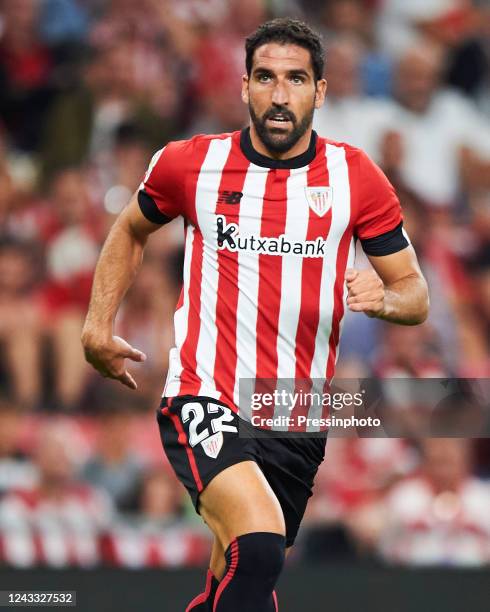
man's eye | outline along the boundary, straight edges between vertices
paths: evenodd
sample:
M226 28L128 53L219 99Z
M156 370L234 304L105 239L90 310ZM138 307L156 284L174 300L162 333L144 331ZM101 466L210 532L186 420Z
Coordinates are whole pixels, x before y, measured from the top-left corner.
M270 81L270 76L264 74L259 76L259 81L264 83Z
M292 78L291 76L291 81L296 84L301 84L304 82L304 78L300 76L293 76Z

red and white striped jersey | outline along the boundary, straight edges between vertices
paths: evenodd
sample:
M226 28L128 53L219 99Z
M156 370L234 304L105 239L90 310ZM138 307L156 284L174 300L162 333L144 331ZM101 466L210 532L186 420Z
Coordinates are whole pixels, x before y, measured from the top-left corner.
M182 292L175 313L175 347L171 349L169 370L164 392L167 397L191 394L211 397L223 401L237 412L240 379L326 379L333 377L346 294L344 276L346 267L353 265L356 238L360 239L366 251L376 255L388 254L406 247L408 243L403 235L400 204L392 187L380 169L359 149L312 135L310 146L305 153L287 160L275 160L254 151L248 129L239 132L209 136L200 135L186 141L171 142L154 156L141 186L138 201L145 216L158 224L180 215L185 219L185 254Z

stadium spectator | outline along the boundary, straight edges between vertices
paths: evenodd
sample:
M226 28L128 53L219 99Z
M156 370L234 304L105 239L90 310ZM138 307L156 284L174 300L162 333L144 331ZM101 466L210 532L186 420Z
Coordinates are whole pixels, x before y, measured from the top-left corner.
M327 33L354 36L362 40L368 40L371 36L371 21L367 3L362 0L334 0L325 4L321 3L320 8L322 20L327 29Z
M36 269L33 250L29 245L13 238L5 236L0 238L0 342L2 346L1 367L7 374L7 380L14 396L24 407L33 408L39 402L41 394L40 361L40 324L39 311L33 298Z
M80 474L81 478L92 485L104 490L109 494L117 508L121 511L135 511L138 504L138 492L141 482L144 466L140 458L131 451L130 445L133 416L128 410L108 406L107 408L102 407L98 419L98 433L95 452L82 467Z
M375 375L385 378L412 377L417 378L444 377L448 372L437 349L437 340L428 326L399 328L394 326L383 326L384 341L381 346L383 352L376 355L374 361Z
M0 397L0 500L3 495L13 489L29 489L35 484L37 475L33 466L28 456L20 446L20 433L24 423L23 412L13 403L9 401L4 397Z
M121 124L116 133L114 147L111 156L102 163L94 161L87 167L87 185L91 198L96 204L100 213L106 213L104 226L107 231L114 221L115 217L122 209L141 181L152 153L144 133L140 127L132 123Z
M314 126L317 132L322 136L341 142L347 142L364 150L373 158L377 158L380 150L379 140L382 134L387 128L387 115L389 109L384 101L364 95L362 90L361 65L365 50L361 42L354 38L345 36L333 40L327 49L328 59L327 69L328 85L328 95L324 105L315 113Z
M142 482L139 499L139 514L117 521L108 534L105 552L105 560L112 564L133 567L161 567L179 565L199 565L205 562L210 549L211 542L209 536L200 526L194 527L186 523L182 513L182 508L184 489L166 469L158 467L149 469Z
M85 70L83 81L57 97L53 103L46 121L41 149L44 175L48 177L67 164L78 164L90 160L103 165L110 162L118 131L121 126L131 121L140 126L152 146L158 139L159 147L175 134L173 115L176 111L177 100L176 93L170 85L170 67L160 63L155 73L150 75L148 80L140 81L137 66L133 66L134 43L127 39L116 39L107 47L93 50Z
M339 557L353 560L356 556L354 541L350 533L350 523L354 521L360 508L364 508L384 494L399 479L412 471L417 464L417 455L407 442L396 438L372 438L352 439L340 437L330 439L327 444L328 460L318 474L314 495L309 504L305 517L309 530L302 542L304 556L313 561L337 560Z
M102 53L97 53L91 59L86 69L84 83L60 95L54 102L46 119L42 149L43 170L48 177L63 166L69 164L79 164L87 159L91 152L97 151L99 155L106 154L112 145L115 132L120 124L126 121L130 114L130 101L134 92L134 85L127 67L130 50L128 46L116 45Z
M139 509L141 513L141 517L146 528L155 530L181 521L184 501L184 490L175 480L167 469L163 468L156 468L146 473L142 483Z
M81 442L76 431L68 423L54 422L45 425L40 433L34 455L34 464L39 473L38 484L27 490L13 490L0 501L0 532L2 560L13 566L22 567L43 563L55 567L63 567L69 565L92 566L100 561L99 536L102 530L106 529L112 515L112 507L109 497L102 492L77 480L75 476L76 465L82 451Z
M423 463L419 474L408 478L396 485L383 502L379 538L377 546L382 557L391 562L416 565L478 565L490 562L490 518L487 510L490 504L490 489L487 483L471 475L472 466L471 447L468 440L440 438L425 441L423 448Z
M387 52L396 57L418 43L420 36L428 36L433 40L446 45L455 45L472 34L476 17L474 3L463 0L412 0L408 3L401 0L384 0L383 6L378 15L378 29L377 34L381 45Z
M330 46L337 38L349 38L357 41L363 48L363 52L359 60L359 66L362 90L366 94L370 96L389 96L391 92L392 60L389 55L379 48L379 43L376 36L375 23L376 10L372 3L361 0L334 0L327 3L320 3L319 19L325 28L325 37Z
M90 38L92 46L101 53L114 46L121 45L130 49L125 67L129 77L134 84L136 96L136 116L152 149L160 147L174 131L177 123L176 118L181 110L178 105L182 79L177 63L170 53L164 34L164 27L161 16L170 12L169 8L150 0L146 0L136 3L132 0L109 0L102 17L94 24Z
M102 13L91 27L90 38L91 44L98 48L106 48L121 39L130 39L142 47L150 45L161 35L162 29L151 0L142 0L136 4L133 0L109 0L104 3Z
M486 1L473 3L474 14L472 31L468 32L454 44L450 46L446 76L446 80L449 85L458 89L463 93L471 97L477 104L481 111L485 113L488 119L490 115L489 90L490 60L488 53L488 42L490 31L490 8Z
M2 35L0 39L0 116L7 129L13 146L23 152L33 153L38 150L43 124L54 92L52 79L55 65L54 58L49 48L39 38L38 31L40 2L36 0L3 0L2 5Z
M46 261L46 277L41 294L45 329L52 342L54 353L55 398L63 408L70 409L78 405L86 381L87 371L79 341L83 316L89 300L92 275L99 249L98 234L98 218L91 204L84 175L78 168L69 168L59 172L54 178L50 188L49 206L53 215L43 230L43 239Z
M430 225L425 232L423 265L431 286L432 311L429 320L429 324L437 334L441 353L445 355L445 361L450 370L460 376L487 376L489 351L487 339L483 331L484 318L478 308L477 290L472 278L472 267L476 267L477 250L483 248L481 240L485 232L484 213L477 216L481 222L481 227L471 230L471 225L463 226L454 215L444 211L433 211L424 213L430 217ZM470 196L469 203L478 202L474 196ZM470 261L474 261L473 266L464 265Z
M251 31L266 17L266 3L262 0L236 0L226 3L216 0L200 3L187 2L181 7L169 10L156 0L150 0L158 13L172 48L187 69L183 69L182 73L187 74L186 83L186 91L192 111L192 115L184 132L184 136L201 132L215 133L224 130L233 130L242 127L246 118L246 109L241 105L232 102L240 90L240 82L244 71L243 60L243 39ZM205 5L215 10L204 10Z
M397 173L403 184L430 207L454 207L461 190L488 187L488 170L490 162L490 128L471 102L452 91L441 89L440 82L444 58L441 48L429 43L420 43L404 52L397 65L395 73L395 95L396 101L387 117L389 123L378 154L382 161L388 146L395 133L399 139L398 145L399 153L393 167L389 168L385 160L384 167L392 173Z

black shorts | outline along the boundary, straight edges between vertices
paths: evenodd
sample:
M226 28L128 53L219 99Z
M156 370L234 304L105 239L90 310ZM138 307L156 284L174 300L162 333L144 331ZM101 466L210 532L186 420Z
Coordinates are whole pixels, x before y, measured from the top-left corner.
M157 415L162 443L168 458L179 480L184 484L192 499L197 512L199 512L199 495L213 477L231 465L248 460L255 461L262 471L280 503L285 518L287 546L291 546L294 542L309 499L312 495L313 481L325 454L326 435L315 437L285 437L274 432L262 433L261 437L253 437L254 428L221 402L209 397L189 395L163 399Z

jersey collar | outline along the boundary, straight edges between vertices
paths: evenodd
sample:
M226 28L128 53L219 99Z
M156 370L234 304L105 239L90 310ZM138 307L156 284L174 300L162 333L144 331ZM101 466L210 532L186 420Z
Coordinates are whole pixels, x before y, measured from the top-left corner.
M250 136L250 128L248 127L241 131L240 140L240 146L243 153L248 160L258 166L274 169L296 169L306 166L312 162L316 154L317 134L313 129L310 142L308 149L300 155L287 159L278 160L264 155L255 150L252 144Z

